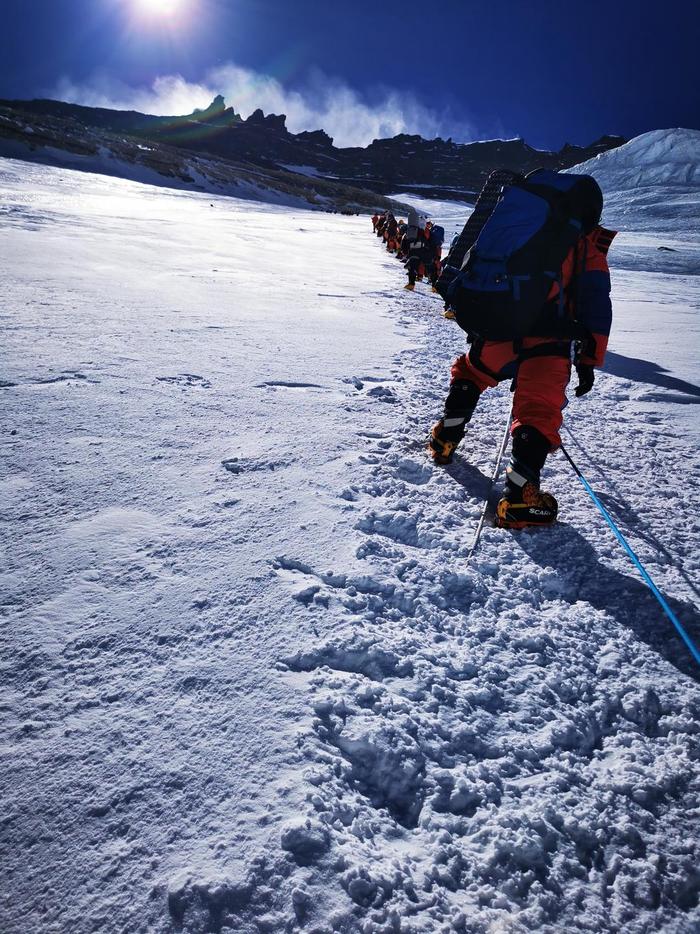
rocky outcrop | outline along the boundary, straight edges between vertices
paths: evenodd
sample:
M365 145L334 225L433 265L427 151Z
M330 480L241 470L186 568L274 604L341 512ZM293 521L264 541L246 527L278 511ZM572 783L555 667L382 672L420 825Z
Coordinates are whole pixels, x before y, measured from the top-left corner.
M539 167L565 169L625 143L623 137L605 136L585 148L567 143L557 152L536 150L521 139L480 141L466 144L440 138L425 140L420 135L401 134L389 139L376 139L367 147L338 148L323 130L289 133L285 115L265 114L258 108L244 121L218 94L208 107L183 116L165 117L87 107L56 101L4 101L0 103L26 113L48 115L79 121L83 124L130 135L231 161L251 163L269 170L282 166L303 166L342 183L381 193L403 190L446 198L467 199L480 189L486 177L495 167L527 172Z
M587 147L567 146L556 152L536 150L521 139L483 141L463 144L441 139L425 140L418 136L400 134L390 139L374 140L366 149L339 150L340 161L347 174L342 175L345 180L383 191L414 190L442 197L461 198L479 191L489 173L498 167L526 173L537 168L565 169L624 142L622 137L608 137Z
M304 131L296 135L296 139L303 145L307 145L316 147L327 150L333 149L333 138L328 135L324 130L318 130L314 131Z
M405 207L374 192L347 185L340 181L280 170L274 163L269 167L213 157L209 152L200 153L151 138L146 144L142 136L107 130L67 116L38 115L0 105L0 156L4 156L160 185L348 214L371 213L384 210L405 211ZM195 126L202 131L201 139L206 142L227 137L238 125L227 111L218 107L213 112L209 107L203 120L189 119L187 125L190 136Z
M258 108L244 121L246 125L263 127L275 132L286 133L286 115L277 115L273 114L265 115L262 110Z
M226 107L225 100L223 95L217 95L206 109L203 110L195 109L191 115L184 117L172 118L177 121L188 121L192 120L196 122L223 125L230 125L242 122L242 117L236 113L233 107Z

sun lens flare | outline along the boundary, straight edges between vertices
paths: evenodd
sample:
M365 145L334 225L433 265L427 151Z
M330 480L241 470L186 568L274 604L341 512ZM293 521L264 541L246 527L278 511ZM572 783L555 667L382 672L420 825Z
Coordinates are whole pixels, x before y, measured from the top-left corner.
M150 17L164 18L167 19L174 17L183 10L186 0L135 0L135 8L141 13Z

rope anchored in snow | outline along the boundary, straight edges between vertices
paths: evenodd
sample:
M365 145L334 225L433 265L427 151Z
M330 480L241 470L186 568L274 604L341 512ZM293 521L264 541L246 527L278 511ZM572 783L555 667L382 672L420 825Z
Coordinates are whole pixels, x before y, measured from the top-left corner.
M700 665L700 651L674 613L618 527L578 467L562 444L560 448L594 503L600 511L625 551L639 571L644 581L657 599L665 613L671 621L696 662Z

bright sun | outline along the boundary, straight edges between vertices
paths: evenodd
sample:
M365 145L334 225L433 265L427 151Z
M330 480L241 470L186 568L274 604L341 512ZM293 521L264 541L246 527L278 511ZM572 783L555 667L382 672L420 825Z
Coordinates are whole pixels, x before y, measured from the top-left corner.
M136 5L142 12L152 16L167 17L174 15L183 7L185 0L136 0Z

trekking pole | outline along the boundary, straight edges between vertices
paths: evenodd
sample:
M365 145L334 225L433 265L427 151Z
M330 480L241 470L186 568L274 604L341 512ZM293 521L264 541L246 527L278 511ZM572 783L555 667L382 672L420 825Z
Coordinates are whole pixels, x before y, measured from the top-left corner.
M478 546L490 501L492 492L500 471L501 462L506 449L509 437L512 418L512 405L509 411L505 430L491 479L489 491L484 504L474 538L465 563L469 562L473 556Z
M650 589L671 621L696 662L700 665L700 651L674 613L622 533L585 478L563 445L561 443L560 448L594 503L600 511L621 545L641 574L644 581Z

